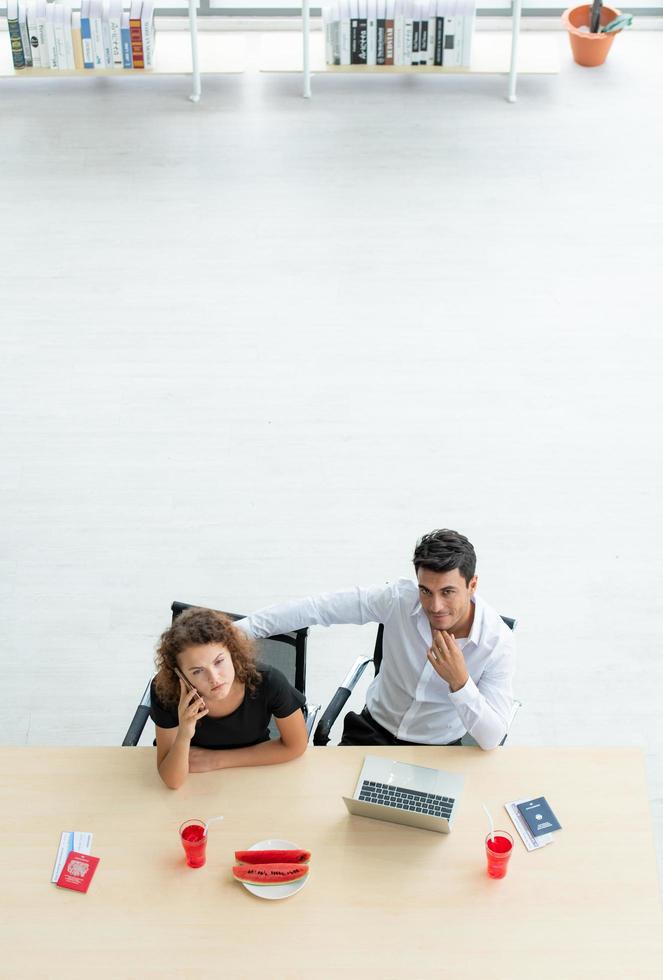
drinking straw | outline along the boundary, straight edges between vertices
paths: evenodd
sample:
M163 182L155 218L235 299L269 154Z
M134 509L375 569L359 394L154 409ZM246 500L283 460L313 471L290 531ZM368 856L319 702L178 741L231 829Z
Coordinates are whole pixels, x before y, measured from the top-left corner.
M600 25L600 17L602 6L602 0L593 0L590 13L590 33L598 33Z
M488 818L489 823L490 827L490 832L491 842L494 841L494 826L492 817L490 812L485 804L486 803L482 803L483 808Z
M217 816L207 821L204 825L204 831L203 836L206 836L210 825L215 822L223 820L225 818L222 816Z

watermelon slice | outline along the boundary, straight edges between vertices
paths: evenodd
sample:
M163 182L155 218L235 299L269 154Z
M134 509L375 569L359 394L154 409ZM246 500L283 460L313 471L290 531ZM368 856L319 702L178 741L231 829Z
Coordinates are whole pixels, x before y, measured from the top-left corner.
M249 864L266 864L281 863L290 864L308 862L311 856L310 852L303 850L259 850L235 851L235 858L237 862Z
M257 885L265 886L289 883L299 880L307 875L309 871L308 865L303 863L273 863L269 864L245 864L234 866L232 870L234 878L242 882Z

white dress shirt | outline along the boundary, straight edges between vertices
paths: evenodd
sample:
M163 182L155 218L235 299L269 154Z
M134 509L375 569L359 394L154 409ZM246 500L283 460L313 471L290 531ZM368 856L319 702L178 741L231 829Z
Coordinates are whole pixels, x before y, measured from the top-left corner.
M432 643L431 625L421 605L417 583L408 579L400 579L393 584L363 588L359 587L289 601L262 609L235 623L249 636L261 638L313 625L384 623L383 658L380 670L367 691L366 704L373 718L399 739L424 744L446 744L456 740L468 731L483 749L492 749L499 745L506 732L513 699L512 682L515 666L515 648L513 635L497 613L474 594L475 613L469 637L455 640L463 653L469 677L462 689L452 692L426 658Z

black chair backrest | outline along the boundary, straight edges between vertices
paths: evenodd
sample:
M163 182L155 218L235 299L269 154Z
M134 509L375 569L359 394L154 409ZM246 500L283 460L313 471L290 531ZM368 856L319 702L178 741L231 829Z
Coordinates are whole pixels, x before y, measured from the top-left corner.
M281 634L271 637L255 641L257 646L259 659L265 663L280 670L292 685L304 695L306 691L306 649L308 629L301 629L287 634ZM191 608L194 604L175 601L171 606L173 623L184 610ZM217 609L233 621L244 618L242 614L233 613Z
M379 673L383 655L383 642L384 624L379 624L375 644L373 657L375 674ZM513 631L516 625L516 619L504 616L500 616L504 623Z

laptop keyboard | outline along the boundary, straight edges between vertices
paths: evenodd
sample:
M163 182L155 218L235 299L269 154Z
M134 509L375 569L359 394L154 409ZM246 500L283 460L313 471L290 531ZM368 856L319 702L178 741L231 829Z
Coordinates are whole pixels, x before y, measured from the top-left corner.
M443 818L449 818L456 799L379 782L363 780L358 800L389 806L400 810L416 812Z

